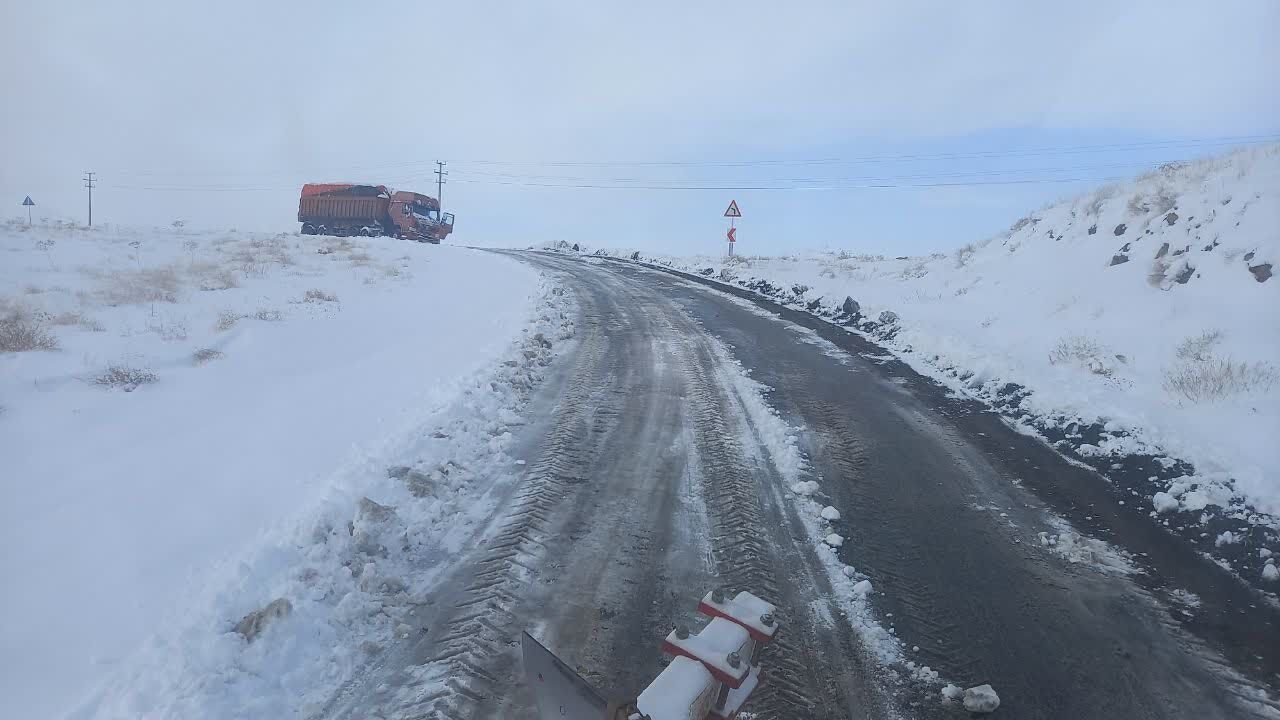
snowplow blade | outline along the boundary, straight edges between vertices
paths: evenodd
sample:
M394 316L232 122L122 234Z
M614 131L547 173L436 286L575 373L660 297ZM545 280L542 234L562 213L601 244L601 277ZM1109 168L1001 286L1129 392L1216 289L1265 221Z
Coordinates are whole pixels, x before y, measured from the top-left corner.
M521 639L523 663L526 681L534 694L539 720L609 720L610 709L608 703L582 677L525 631Z

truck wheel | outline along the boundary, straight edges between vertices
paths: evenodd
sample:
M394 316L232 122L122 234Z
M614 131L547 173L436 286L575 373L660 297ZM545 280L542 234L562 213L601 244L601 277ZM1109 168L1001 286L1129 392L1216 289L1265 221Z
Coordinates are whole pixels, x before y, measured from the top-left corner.
M328 228L324 225L320 225L315 229L315 234L320 235L328 235Z
M301 233L305 235L316 235L316 230L315 226L310 223L303 223L301 230Z
M360 236L365 237L373 237L373 232L367 227L362 227L359 232Z

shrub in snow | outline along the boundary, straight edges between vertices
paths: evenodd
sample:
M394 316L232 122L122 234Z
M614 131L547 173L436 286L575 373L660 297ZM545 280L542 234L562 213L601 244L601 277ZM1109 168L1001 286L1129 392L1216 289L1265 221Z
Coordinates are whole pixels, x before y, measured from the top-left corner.
M1183 361L1206 362L1214 359L1213 351L1223 338L1222 333L1216 330L1208 330L1198 335L1190 337L1179 343L1175 350L1176 357Z
M1142 215L1152 212L1157 215L1165 213L1173 209L1177 201L1177 194L1167 186L1160 185L1154 193L1148 194L1140 191L1130 198L1128 208L1131 214Z
M286 598L278 598L262 608L247 615L237 623L234 631L243 636L247 642L252 642L264 631L266 627L274 621L289 615L292 610L292 604Z
M1102 354L1102 347L1095 341L1083 336L1076 335L1063 338L1050 350L1049 357L1051 364L1055 364L1073 361L1083 363Z
M21 352L54 350L58 348L57 338L49 332L41 317L19 310L0 318L0 352Z
M224 311L219 314L215 329L219 331L225 331L229 330L244 316L240 314L229 311Z
M1219 400L1235 394L1265 392L1271 389L1278 377L1276 368L1268 362L1238 362L1228 358L1212 358L1206 361L1182 363L1164 371L1163 389L1195 403Z
M194 352L192 356L192 362L197 365L202 365L213 360L223 357L223 352L210 348L203 348Z
M152 371L121 365L109 367L105 372L94 379L95 384L110 388L120 388L127 392L131 392L141 385L156 382L157 377Z
M193 263L192 273L197 275L197 287L202 291L222 291L236 288L240 285L238 277L232 271L212 266L198 266Z
M1050 364L1075 363L1087 369L1094 374L1108 376L1112 375L1112 368L1110 364L1105 358L1105 352L1102 346L1095 341L1083 336L1076 335L1063 338L1050 350L1049 355Z
M146 329L167 341L186 341L188 334L188 328L184 319L172 318L163 318L153 314L147 319Z
M304 298L304 302L337 302L338 298L335 294L326 292L318 289L311 289L306 291Z
M884 325L889 325L897 323L899 319L898 315L891 311L885 310L887 311L882 311L878 317L878 321Z
M359 502L356 514L349 527L356 551L368 556L386 557L391 549L397 546L396 537L403 531L398 515L393 507L382 505L364 496Z
M964 690L963 706L967 711L975 713L991 713L999 707L1000 701L998 696L990 684L985 684Z
M928 274L928 266L926 262L922 260L914 263L901 271L900 276L903 279L915 279L922 278Z
M121 270L110 273L106 279L106 284L97 291L96 295L103 304L113 306L162 302L173 303L177 302L177 294L181 287L181 280L173 266L141 268L137 270Z

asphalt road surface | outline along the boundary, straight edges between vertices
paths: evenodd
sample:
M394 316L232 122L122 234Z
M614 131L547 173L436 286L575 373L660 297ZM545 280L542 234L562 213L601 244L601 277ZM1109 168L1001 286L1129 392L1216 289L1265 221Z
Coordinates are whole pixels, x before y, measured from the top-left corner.
M631 264L541 253L516 256L559 277L579 298L578 338L534 400L533 421L518 440L528 469L434 591L413 612L414 632L332 700L324 718L533 718L518 667L519 634L526 628L608 696L635 696L661 668L660 639L675 623L693 623L697 598L713 586L750 590L779 605L785 626L765 660L766 682L747 707L760 718L939 718L965 715L940 701L939 685L913 681L907 668L879 664L850 623L796 505L735 373L743 371L770 388L765 399L798 433L807 478L820 482L823 502L840 510L841 559L871 578L875 616L904 642L909 659L962 686L991 682L1003 700L995 718L1280 718L1280 611L1135 513L1122 510L1101 478L1060 458L1041 442L1012 431L994 416L954 398L865 341L796 312L727 295L681 277ZM1041 531L1067 538L1055 548L1042 545Z

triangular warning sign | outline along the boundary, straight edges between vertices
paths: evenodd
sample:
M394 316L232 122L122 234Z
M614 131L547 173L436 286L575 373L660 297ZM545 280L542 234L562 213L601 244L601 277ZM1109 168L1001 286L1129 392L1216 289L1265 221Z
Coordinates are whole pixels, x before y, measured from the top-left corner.
M35 204L30 197L31 196L26 196L22 204L24 206L34 206Z
M738 218L742 217L742 214L735 200L731 200L731 202L724 214L725 217Z

